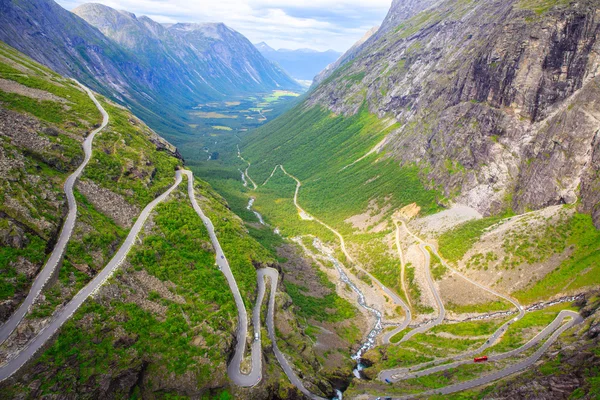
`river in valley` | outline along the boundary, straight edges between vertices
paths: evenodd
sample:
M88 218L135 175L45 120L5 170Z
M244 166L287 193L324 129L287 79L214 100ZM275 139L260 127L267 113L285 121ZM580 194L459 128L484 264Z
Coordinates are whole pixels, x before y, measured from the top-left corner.
M328 259L333 263L340 276L341 281L350 287L357 295L357 300L359 305L371 313L376 318L376 323L369 333L366 339L356 353L350 357L357 362L357 366L353 372L357 378L362 379L360 372L364 367L360 361L364 353L375 346L377 336L380 335L383 330L382 319L382 313L368 305L365 297L362 292L347 275L342 268L339 260L333 256L333 251L323 245L319 239L315 238L313 241L313 246L323 254Z
M258 219L261 225L266 225L263 218L261 214L256 211L252 208L255 201L255 198L250 198L249 202L247 206L247 210L252 211Z
M375 317L375 324L360 347L351 357L358 364L353 371L354 376L362 380L361 371L364 367L360 362L364 353L375 346L377 336L381 334L383 330L382 319L382 313L374 308L369 306L363 293L359 288L348 276L343 269L341 263L333 254L333 250L325 246L318 238L313 238L313 245L325 258L332 262L338 273L341 281L347 285L357 296L357 301L359 305L365 309ZM250 198L247 206L247 210L252 211L256 216L262 225L266 225L261 214L253 209L255 198ZM341 391L336 389L336 396L331 400L342 400L343 395Z

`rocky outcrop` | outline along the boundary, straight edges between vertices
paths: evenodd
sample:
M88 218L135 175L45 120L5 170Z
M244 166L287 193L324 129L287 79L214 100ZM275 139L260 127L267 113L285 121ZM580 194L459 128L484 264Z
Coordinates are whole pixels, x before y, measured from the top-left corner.
M491 0L470 3L453 0L422 2L416 9L416 1L397 0L379 32L360 48L353 61L335 71L331 78L315 88L306 105L324 105L336 113L355 114L366 100L371 111L382 117L393 117L403 126L387 138L385 150L402 164L418 164L424 169L423 178L441 188L447 197L460 200L486 214L492 214L508 207L520 211L581 200L581 209L594 215L596 224L600 225L598 185L598 143L597 132L600 127L597 72L599 67L600 4L594 0L550 6L541 11L527 2Z
M108 189L101 187L92 181L84 179L77 182L77 188L95 208L112 219L120 226L126 228L130 228L141 211L135 206L130 204L120 195L113 192Z
M413 17L423 11L442 1L439 0L394 0L388 13L381 26L380 30L377 35L380 36L391 30L395 29L403 22Z
M330 76L340 67L350 62L361 53L364 48L368 47L370 43L385 35L389 31L394 29L403 22L423 11L440 2L440 0L394 0L394 1L386 17L381 25L372 28L368 31L348 50L334 63L330 65L315 77L314 83L318 84Z
M596 338L599 334L600 336L600 322L589 328L588 335L588 337L592 338Z
M314 87L327 78L338 68L343 65L352 60L356 56L363 45L379 30L378 26L372 28L368 31L348 50L343 54L333 63L329 65L323 70L314 78L313 85Z
M581 184L582 201L581 208L583 212L591 213L596 227L600 230L600 174L597 172L600 171L600 129L596 133L591 143L590 153L591 152L590 162L588 166L586 174L583 176Z

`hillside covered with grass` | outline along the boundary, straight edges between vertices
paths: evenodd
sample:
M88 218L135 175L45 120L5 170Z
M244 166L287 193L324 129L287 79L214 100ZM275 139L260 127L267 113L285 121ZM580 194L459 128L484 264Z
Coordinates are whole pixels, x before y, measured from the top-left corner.
M190 204L184 182L169 198L154 211L124 263L95 296L89 298L44 350L12 380L2 382L0 390L7 397L37 398L68 393L81 398L132 397L213 396L231 398L226 366L233 347L237 315L233 298L223 274L215 264L215 255L206 228ZM0 211L0 286L1 316L4 321L18 305L53 248L67 211L63 182L83 161L82 141L102 120L100 112L79 85L36 63L5 44L0 44L0 158L2 207ZM109 125L96 135L92 144L93 154L74 190L78 208L76 223L61 265L19 327L0 347L0 358L6 359L22 349L76 293L101 271L119 248L143 208L173 184L176 169L184 164L177 150L124 108L98 95L100 102L109 114ZM243 222L229 210L226 201L205 182L197 179L196 186L201 206L212 220L248 310L253 308L256 296L256 267L275 265L276 260L270 252L249 236ZM277 376L265 385L277 384Z

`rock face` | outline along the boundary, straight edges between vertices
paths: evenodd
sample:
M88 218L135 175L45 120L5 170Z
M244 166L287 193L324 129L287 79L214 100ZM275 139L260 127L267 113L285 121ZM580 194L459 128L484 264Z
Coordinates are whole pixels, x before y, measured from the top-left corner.
M427 169L426 180L442 187L447 196L461 201L489 215L511 206L518 211L581 200L581 209L594 215L596 225L600 226L598 166L598 130L600 123L598 67L599 2L594 0L558 4L541 9L519 0L466 2L454 0L422 2L396 0L379 31L361 47L352 60L339 68L311 94L306 104L324 106L335 112L347 115L357 113L365 100L371 112L383 117L394 117L403 127L387 138L386 150L402 164L416 164Z
M373 27L363 35L363 37L356 42L353 46L342 55L333 63L329 65L314 78L314 82L316 85L328 77L339 67L347 62L351 61L354 57L359 51L365 42L367 42L374 34L378 32L379 27Z
M131 228L140 211L138 208L130 204L121 196L88 180L79 180L77 183L77 190L85 196L94 206L97 209L114 220L120 227Z
M319 83L331 75L339 67L351 61L360 53L363 48L367 47L369 43L384 35L385 32L397 26L404 21L414 16L420 12L439 2L439 0L394 0L391 8L381 26L373 27L335 62L319 73L315 79L315 83Z
M75 78L101 93L128 105L141 119L155 127L160 123L163 128L182 130L186 126L173 117L180 115L182 108L231 94L239 94L277 89L300 89L299 85L277 67L269 62L240 34L221 24L179 24L167 27L157 23L146 17L137 18L131 13L117 11L97 4L80 6L76 12L85 19L62 8L52 0L25 0L20 2L6 1L0 3L0 39L62 75Z
M441 2L441 0L394 0L390 9L386 17L381 26L380 30L376 33L376 37L379 37L385 33L399 26L402 22L411 18L421 12Z

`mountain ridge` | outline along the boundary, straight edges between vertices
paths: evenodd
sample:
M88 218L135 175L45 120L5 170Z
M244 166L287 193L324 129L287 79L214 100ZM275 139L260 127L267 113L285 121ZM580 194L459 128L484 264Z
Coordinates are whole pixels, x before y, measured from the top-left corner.
M261 42L254 45L266 58L280 66L297 80L310 81L325 68L336 61L342 54L331 49L324 51L319 51L307 48L302 48L293 50L281 48L276 50L264 42Z
M596 225L600 227L597 189L599 182L593 171L597 169L597 138L595 134L595 102L590 102L596 90L594 71L598 61L592 49L597 48L598 25L594 18L594 1L581 2L569 7L559 5L539 14L521 1L504 2L488 1L476 4L444 1L402 23L394 30L381 31L363 45L353 60L341 66L311 92L306 104L324 106L336 113L352 116L366 103L372 113L395 118L403 127L386 139L385 151L403 164L415 163L430 170L423 177L444 189L446 196L455 197L487 214L496 213L507 207L520 211L581 200L580 207L593 215ZM544 153L557 164L545 162ZM555 125L560 119L565 126ZM492 36L486 29L495 30Z
M200 80L221 94L282 87L294 87L294 83L281 72L264 60L244 36L222 23L176 23L166 26L158 23L145 16L138 18L132 13L119 11L100 4L88 3L75 8L73 12L101 31L106 36L129 49L152 60L157 56L161 66L172 64L176 74L187 76L191 82L198 81L196 75L200 75ZM194 66L191 70L179 67L186 65ZM237 64L233 61L238 58L243 61Z
M0 209L0 301L0 321L5 322L26 296L29 287L55 245L54 240L66 223L67 197L64 181L75 170L82 171L73 188L76 206L74 227L56 271L0 351L3 360L21 357L27 364L2 365L1 398L60 396L68 390L84 398L126 397L135 392L144 397L172 395L195 397L216 393L227 398L236 388L227 377L227 362L235 344L235 303L222 272L214 265L216 256L209 232L191 204L189 190L196 191L203 211L213 222L227 258L245 302L254 302L258 266L268 266L276 262L262 246L250 237L240 218L230 211L226 202L207 184L182 169L177 150L126 109L100 95L88 95L75 81L61 76L0 41L0 193L3 199ZM267 378L257 393L278 391L278 375ZM27 352L32 341L49 340L35 355ZM82 164L84 138L92 154L88 164ZM63 324L53 337L42 338L59 319ZM92 296L81 289L99 283ZM145 259L147 253L157 257L153 263ZM188 185L178 184L185 173ZM64 307L78 308L70 315ZM288 387L291 397L296 390ZM91 360L93 369L85 367Z
M171 30L147 17L136 18L132 13L122 12L97 4L78 7L78 12L89 11L86 15L114 37L110 38L79 16L64 9L52 0L24 0L19 2L3 2L0 6L0 39L65 76L73 77L97 91L131 107L139 117L164 134L177 134L189 131L182 110L204 101L221 99L226 95L271 90L280 88L296 90L301 87L282 71L264 59L242 35L229 29L220 31L232 42L230 47L214 39L182 30L177 26ZM239 63L228 65L220 56L235 53L239 53ZM174 38L177 42L173 49L162 42L164 38ZM185 45L184 41L194 41L199 45L197 51ZM136 37L128 36L127 29L133 29ZM238 52L235 46L241 46Z
M344 53L333 63L329 65L324 69L316 76L314 80L314 84L318 84L325 79L338 68L347 62L352 60L363 44L379 31L380 27L376 26L366 32L358 41L353 44L353 46Z
M64 307L86 282L102 273L131 228L149 217L117 272L72 316L44 351L31 356L21 372L0 385L7 399L72 395L87 398L160 398L165 397L274 399L341 398L359 399L392 396L442 396L457 392L456 398L592 398L599 393L600 271L600 228L600 189L600 0L395 0L381 28L373 29L319 77L311 90L286 114L268 119L280 92L252 98L261 117L271 121L250 132L227 122L209 125L207 147L192 142L182 149L199 151L203 160L187 165L207 183L182 170L179 152L126 109L98 95L97 102L74 83L0 42L0 245L0 319L6 319L19 302L50 249L65 216L64 178L82 162L81 140L93 140L93 153L73 194L79 206L75 228L62 266L8 343L0 347L0 359L12 360ZM184 104L165 104L167 90L206 88L206 100L238 82L278 80L237 59L229 44L248 41L224 24L159 24L150 18L91 4L77 11L101 29L97 46L80 47L82 52L114 49L123 62L120 79L149 66L132 93L150 99L166 116ZM251 330L236 328L235 313L264 307L265 271L271 271L266 331L255 313ZM194 108L201 116L214 115L218 102L203 102ZM197 82L177 66L193 59ZM246 119L252 106L231 101L223 107L237 107ZM166 200L148 215L142 208L159 200ZM109 57L110 65L99 65L108 72L120 64ZM100 125L98 112L111 117L107 126ZM229 81L216 86L214 76L226 76ZM243 351L252 346L252 361Z

